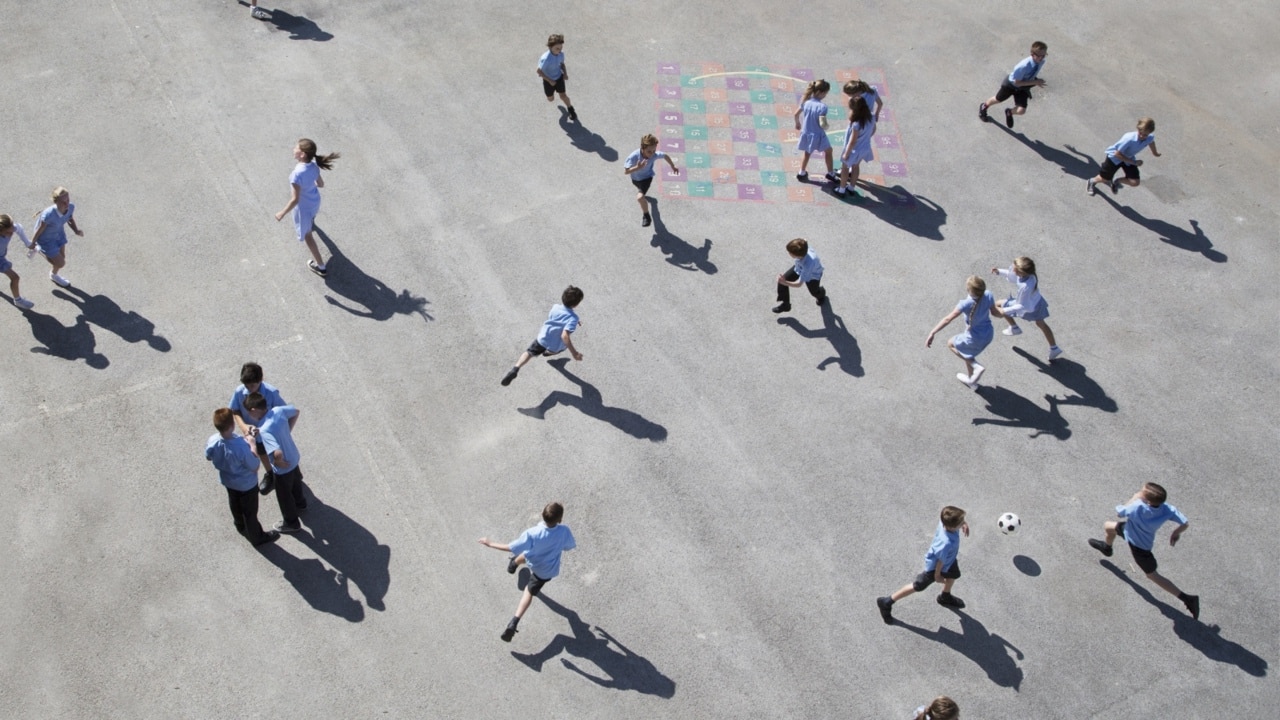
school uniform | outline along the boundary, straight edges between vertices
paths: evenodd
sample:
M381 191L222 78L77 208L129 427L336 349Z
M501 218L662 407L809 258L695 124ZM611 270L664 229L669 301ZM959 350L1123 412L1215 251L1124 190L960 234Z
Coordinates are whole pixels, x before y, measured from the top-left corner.
M39 215L39 222L45 226L36 241L41 253L50 258L57 256L67 243L65 225L72 219L75 209L74 203L69 203L65 214L58 212L56 205L50 206Z
M804 257L794 259L794 266L783 275L784 279L793 282L798 280L804 283L812 296L818 299L820 305L824 302L827 292L820 285L824 269L816 252L810 248ZM788 306L790 302L790 286L779 282L777 288L777 301Z
M1016 294L1010 296L1002 303L1001 310L1007 315L1020 319L1031 321L1043 320L1049 317L1048 304L1038 290L1038 278L1034 275L1029 275L1024 278L1018 276L1011 266L1009 269L1001 269L997 271L1000 275L1016 285Z
M983 294L981 298L975 300L972 296L966 296L955 308L965 318L966 330L951 339L951 344L962 357L972 360L986 348L993 339L994 331L991 320L990 312L995 302L993 295L988 291Z
M824 102L815 98L811 98L802 105L801 114L801 132L797 145L799 151L809 153L824 152L832 147L826 134L826 130L821 127L820 119L827 115L828 109Z
M312 231L315 219L320 208L321 199L317 182L320 177L320 167L313 161L308 163L298 163L289 178L291 184L298 186L299 190L298 202L293 211L293 218L297 240L303 241L306 235Z

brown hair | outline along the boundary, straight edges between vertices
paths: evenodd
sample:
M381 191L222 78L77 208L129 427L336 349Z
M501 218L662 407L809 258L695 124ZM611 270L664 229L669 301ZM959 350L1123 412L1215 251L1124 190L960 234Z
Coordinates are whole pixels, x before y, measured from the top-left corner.
M855 94L851 98L848 105L850 112L850 123L856 123L864 125L873 119L872 113L864 97L859 94Z
M570 285L562 292L561 303L568 308L573 308L580 304L584 297L584 293L580 288Z
M806 255L808 251L808 244L806 240L802 238L795 238L787 243L786 248L789 254L794 257L802 257Z
M831 85L824 79L811 81L806 88L801 103L807 101L819 93L825 93L829 91Z
M556 45L563 44L564 42L564 36L561 34L551 34L548 39L547 43L547 47L550 48Z
M231 429L234 425L234 415L232 410L224 407L214 411L213 416L213 423L215 428L220 432L225 432Z
M11 229L14 225L12 218L6 214L0 214L0 231L5 231Z
M873 91L872 87L862 79L855 79L847 82L843 87L843 92L848 95L859 95Z
M251 411L261 409L265 410L267 405L266 400L263 394L259 392L255 392L247 395L241 404L246 411Z
M322 169L327 170L331 170L333 161L340 158L340 154L335 152L322 156L318 156L318 149L316 144L312 139L303 138L298 140L297 145L300 150L302 150L307 157L307 162L314 162Z
M1143 490L1143 494L1149 505L1154 508L1159 507L1164 504L1167 499L1167 491L1159 484L1152 482L1144 483Z
M641 148L645 148L658 145L658 139L652 134L645 134L640 141Z
M1047 44L1041 41L1034 41L1031 46L1031 51L1036 54L1037 52L1042 54L1047 52Z
M932 701L926 708L923 717L929 720L958 720L959 716L959 712L958 705L950 698L946 696L939 696Z
M546 505L542 512L542 518L548 528L557 526L562 520L564 512L564 508L562 504L558 502L551 502Z
M953 506L948 505L943 508L940 513L940 519L944 527L948 529L955 529L965 522L966 513L963 509Z
M1155 121L1149 117L1143 117L1138 120L1136 128L1149 134L1155 131Z

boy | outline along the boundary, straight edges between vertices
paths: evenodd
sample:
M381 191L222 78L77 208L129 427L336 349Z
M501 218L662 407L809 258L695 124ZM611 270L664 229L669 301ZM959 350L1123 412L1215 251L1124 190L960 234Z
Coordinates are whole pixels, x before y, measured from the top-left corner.
M1095 184L1101 182L1107 183L1113 194L1117 194L1121 183L1137 188L1140 184L1140 173L1138 167L1142 165L1142 160L1136 159L1136 155L1149 146L1154 157L1161 157L1156 147L1154 135L1155 125L1153 118L1143 117L1137 121L1136 131L1125 134L1121 139L1107 149L1106 157L1098 175L1087 181L1087 194L1091 196L1096 195ZM1125 179L1113 179L1115 174L1122 167L1124 171Z
M268 409L265 397L260 393L255 392L248 395L243 402L245 410L256 425L250 430L263 444L264 450L260 457L263 465L275 474L275 492L282 519L274 528L281 533L296 533L302 529L297 512L306 508L307 504L304 494L303 475L300 469L300 454L291 434L300 412L290 404Z
M6 258L9 243L15 233L23 244L29 251L33 251L35 247L27 237L22 226L13 222L12 218L6 214L0 214L0 270L9 278L13 304L20 309L30 309L34 306L33 302L24 298L20 294L19 285L20 277L18 273L12 269L14 264Z
M821 307L827 300L826 290L819 285L824 269L816 253L809 249L806 239L796 238L787 243L786 248L794 263L794 267L785 273L777 276L777 300L781 303L772 309L775 314L791 311L790 296L790 288L805 285L812 296L817 299L816 304Z
M952 585L961 575L957 561L961 531L967 538L969 529L965 520L965 511L955 506L946 506L941 510L939 523L932 543L925 556L924 571L917 576L912 584L903 587L891 595L878 598L877 603L885 624L892 624L892 608L895 602L916 592L922 591L935 582L942 583L943 589L936 599L940 605L960 609L965 607L965 602L951 594Z
M577 351L572 342L571 335L579 325L580 321L575 309L583 299L584 295L583 291L571 285L562 292L561 303L553 306L539 335L521 355L514 366L501 381L501 386L508 386L517 377L519 370L535 356L554 355L567 349L575 361L583 361L583 355Z
M1031 97L1030 87L1042 87L1047 83L1037 76L1047 57L1047 44L1036 40L1031 47L1030 56L1019 63L1004 81L995 96L980 104L979 113L980 120L986 122L990 121L987 111L989 107L999 104L1013 96L1016 108L1005 110L1006 126L1011 129L1015 126L1013 116L1025 114L1028 102Z
M277 541L280 533L273 531L264 533L257 517L259 498L257 472L258 461L254 456L247 441L243 436L235 434L234 413L228 408L220 408L213 413L214 428L219 431L208 439L205 456L219 472L221 484L226 488L230 510L236 529L256 547Z
M560 34L551 34L548 39L547 44L548 50L540 57L536 73L542 79L543 89L548 102L553 102L553 96L557 93L565 105L570 120L577 122L578 118L575 110L566 92L567 68L564 63L563 47L564 41L564 36Z
M1180 525L1170 534L1169 543L1172 548L1189 525L1188 518L1175 507L1166 503L1168 493L1160 484L1146 483L1129 501L1116 507L1117 516L1123 518L1121 522L1109 521L1104 524L1105 540L1089 539L1088 544L1108 558L1113 554L1113 540L1120 534L1129 544L1134 561L1150 580L1183 602L1194 619L1198 619L1200 609L1198 596L1185 594L1172 582L1157 572L1158 564L1152 552L1156 532L1164 522L1171 520Z
M651 225L650 205L646 196L654 175L654 160L665 159L674 173L678 174L678 169L670 157L657 149L658 140L653 134L646 134L641 139L641 147L629 155L624 164L624 173L630 177L638 192L637 200L642 210L642 228Z
M565 551L574 549L576 544L573 534L567 526L561 524L564 508L559 502L550 502L542 511L542 521L538 525L528 529L508 545L494 543L485 537L479 538L479 543L491 548L511 553L507 566L507 572L514 574L519 566L527 563L531 573L529 581L518 604L516 612L501 635L503 641L510 642L516 634L518 623L529 607L534 597L540 594L542 587L559 574L561 554Z
M277 388L265 382L263 370L257 362L244 363L240 374L241 384L234 391L228 406L233 412L233 416L240 434L247 438L253 438L252 449L259 458L266 457L262 441L257 436L255 430L261 422L252 420L244 409L243 401L250 393L259 393L263 395L267 403L268 410L288 404L283 399ZM270 468L264 462L265 471L270 472Z

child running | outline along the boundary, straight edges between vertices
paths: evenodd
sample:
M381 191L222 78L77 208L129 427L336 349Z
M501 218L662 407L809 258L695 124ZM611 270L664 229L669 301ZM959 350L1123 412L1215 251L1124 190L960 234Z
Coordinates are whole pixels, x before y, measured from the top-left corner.
M327 266L321 255L313 234L314 222L320 208L321 201L319 189L325 186L320 170L331 170L333 161L341 157L338 152L319 157L316 143L312 140L304 138L298 141L292 153L297 164L290 175L292 195L287 206L275 215L278 222L292 210L297 240L305 243L312 256L307 265L314 273L322 277L327 276Z
M873 161L874 155L871 145L871 139L875 131L875 122L864 95L854 95L849 102L849 125L845 135L845 143L841 158L842 162L839 188L834 191L839 195L844 196L848 195L858 199L862 196L855 189L860 173L860 163Z
M941 510L940 519L932 542L924 558L924 569L912 583L903 587L891 595L878 598L877 604L885 624L893 624L892 609L894 603L910 595L924 590L936 582L942 584L943 589L937 598L938 604L959 609L964 608L965 602L951 594L952 585L961 575L957 560L961 531L967 538L970 529L965 521L965 511L955 506L946 506Z
M965 362L967 373L957 373L956 378L972 390L977 390L979 379L986 368L975 361L977 357L990 343L995 333L989 316L1004 317L1003 313L996 305L992 294L986 290L986 282L978 276L969 276L966 285L968 294L948 315L941 319L926 338L926 348L931 347L935 335L961 314L965 315L966 330L948 340L948 348Z
M561 303L553 306L539 335L522 354L512 368L501 381L501 386L508 386L517 377L519 370L535 356L554 355L567 349L575 361L583 361L583 355L576 350L570 336L579 327L580 321L575 309L584 298L583 290L571 285L562 292Z
M552 102L557 92L566 107L569 119L576 122L578 118L575 109L566 93L567 67L564 63L564 56L563 52L564 38L563 34L551 34L548 39L547 44L548 50L540 57L536 71L538 76L542 79L543 89L548 102Z
M516 633L519 622L531 604L533 597L539 595L543 586L559 574L562 552L576 548L576 541L568 526L562 524L564 509L560 502L552 502L545 506L542 512L542 522L526 530L515 540L508 544L494 543L486 537L479 538L479 543L493 549L511 553L507 566L507 572L513 575L521 564L527 564L531 574L515 613L500 637L504 642L510 642Z
M796 148L803 153L800 172L796 176L800 182L808 182L807 168L812 152L823 152L827 171L825 179L833 185L839 181L833 172L833 158L832 147L826 133L828 126L826 118L828 109L823 100L829 92L830 84L824 79L809 82L802 98L800 107L794 112L795 129L801 132Z
M1118 194L1121 183L1135 188L1140 185L1140 173L1139 168L1144 162L1135 156L1149 145L1153 156L1160 157L1154 139L1155 123L1149 116L1138 119L1136 131L1126 134L1106 150L1106 157L1098 175L1087 181L1087 194L1091 196L1096 195L1095 184L1102 182L1108 184L1113 194ZM1123 167L1125 179L1113 179L1117 171Z
M980 104L979 117L983 122L989 122L988 108L1003 102L1011 96L1014 98L1015 107L1011 109L1005 108L1005 120L1008 128L1014 128L1014 115L1024 115L1031 96L1030 87L1043 87L1047 82L1037 77L1047 57L1047 46L1044 42L1036 41L1031 46L1030 55L1018 64L1004 81L995 96Z
M21 225L14 223L11 217L6 214L0 214L0 271L9 277L12 301L15 306L25 310L33 307L34 303L21 296L19 286L20 276L13 269L13 263L6 258L9 243L16 232L19 239L28 250L34 247L33 243L27 238Z
M773 308L772 312L776 314L791 311L790 288L805 285L812 296L816 298L816 305L821 306L827 302L827 291L821 287L821 280L824 269L816 252L810 249L806 239L796 238L787 243L786 248L794 264L793 268L777 276L777 299L780 304Z
M50 280L61 287L68 287L71 282L58 273L66 265L66 251L67 239L64 226L69 226L78 238L85 234L78 228L74 218L75 205L70 202L69 190L59 186L52 191L51 196L54 204L37 215L38 221L31 239L51 266L49 276Z
M992 267L990 271L1017 285L1016 295L1009 296L1000 306L1009 327L1002 331L1004 335L1013 336L1020 335L1022 331L1015 321L1016 318L1033 321L1042 332L1050 346L1048 358L1050 362L1063 355L1063 350L1057 345L1053 332L1045 321L1049 314L1047 301L1039 291L1038 278L1034 261L1027 257L1023 256L1014 259L1012 265L1007 269Z
M642 227L647 227L651 225L650 205L647 196L655 172L654 165L656 159L665 159L671 167L673 173L680 173L674 162L667 154L657 150L658 140L653 134L646 134L641 138L640 147L628 156L624 164L624 174L629 175L637 191L637 201L642 210Z

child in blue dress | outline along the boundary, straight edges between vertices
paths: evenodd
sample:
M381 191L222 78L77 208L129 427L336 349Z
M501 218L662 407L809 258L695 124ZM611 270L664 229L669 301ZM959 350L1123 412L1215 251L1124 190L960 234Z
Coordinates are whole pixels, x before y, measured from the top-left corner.
M74 218L75 205L70 202L69 192L66 188L59 186L52 191L51 196L54 204L37 215L38 221L31 239L51 266L49 279L61 287L68 287L71 283L58 272L66 265L66 251L67 239L64 226L70 226L77 237L83 237L83 233L78 227Z
M826 117L828 109L823 100L830 90L830 84L824 79L809 82L800 104L794 114L795 129L801 132L796 148L803 153L801 168L796 178L801 182L808 182L807 166L813 152L823 152L827 169L826 180L834 184L838 181L833 172L833 158L832 147L826 133L828 127Z
M1140 174L1139 167L1144 162L1135 156L1149 146L1153 156L1160 157L1154 138L1155 122L1150 116L1138 119L1136 131L1128 133L1107 149L1105 159L1097 176L1088 180L1086 189L1089 196L1095 195L1095 183L1107 183L1113 194L1117 194L1121 184L1137 188L1140 184ZM1114 179L1116 172L1123 168L1125 179Z
M1016 294L1008 297L1000 306L1009 326L1002 333L1012 337L1021 334L1023 330L1015 323L1015 318L1033 321L1042 332L1050 346L1048 359L1051 361L1061 356L1064 352L1057 344L1052 330L1045 321L1049 314L1047 302L1039 291L1038 278L1034 261L1026 256L1016 258L1008 269L992 267L991 272L999 275L1016 284Z
M35 247L26 236L24 230L21 225L15 224L10 216L6 214L0 214L0 271L7 275L10 281L10 286L13 304L22 309L29 309L33 307L34 303L20 296L19 284L20 276L12 269L13 265L6 257L8 246L15 232L23 244L29 250Z
M279 221L292 210L297 240L306 243L313 259L308 261L308 268L321 277L327 276L327 267L321 255L313 235L314 221L321 203L319 189L325 186L320 171L332 169L332 162L341 156L337 152L319 157L316 142L303 138L298 141L292 153L297 163L290 176L292 195L287 206L274 216Z
M979 379L986 368L975 361L977 357L990 343L995 333L989 316L1004 317L992 294L986 290L986 282L981 278L973 274L966 282L968 295L931 330L926 340L926 347L931 347L935 335L955 319L963 314L965 318L966 330L948 340L948 348L965 362L967 373L957 373L956 378L972 390L977 390Z
M841 156L842 162L840 185L835 192L843 197L847 195L857 198L862 197L855 188L860 172L860 163L873 161L874 155L871 145L871 139L875 131L875 122L864 95L854 95L849 102L850 115L848 128L846 132L844 148Z
M850 97L851 102L856 97L862 97L872 112L873 123L878 124L883 101L877 90L862 79L847 82L843 87L843 92Z

